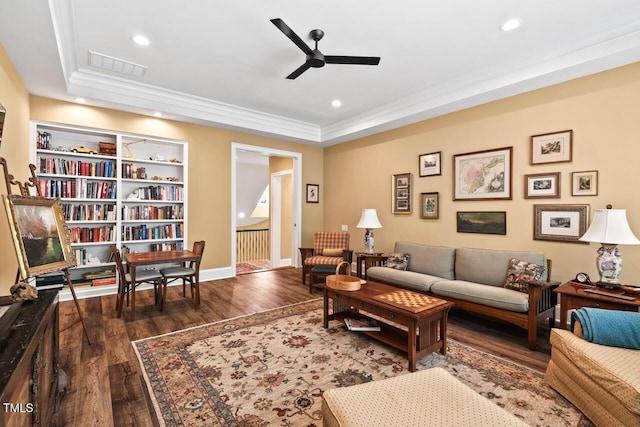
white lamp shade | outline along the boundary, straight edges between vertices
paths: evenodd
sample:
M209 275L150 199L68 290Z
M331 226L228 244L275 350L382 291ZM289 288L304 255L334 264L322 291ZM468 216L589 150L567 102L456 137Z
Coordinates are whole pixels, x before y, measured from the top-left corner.
M383 228L378 218L376 209L363 209L361 217L359 222L356 227L359 228L370 229L379 228Z
M638 240L631 230L626 217L626 210L622 209L597 209L595 213L592 223L587 231L579 240L583 241L600 243L605 244L626 244L630 245L635 244L640 244L640 240Z

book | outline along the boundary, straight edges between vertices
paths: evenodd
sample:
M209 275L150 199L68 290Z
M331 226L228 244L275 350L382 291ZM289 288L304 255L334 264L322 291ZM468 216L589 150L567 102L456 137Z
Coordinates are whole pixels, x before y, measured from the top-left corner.
M345 318L344 321L347 327L351 331L380 331L381 329L377 321L373 319L365 318Z

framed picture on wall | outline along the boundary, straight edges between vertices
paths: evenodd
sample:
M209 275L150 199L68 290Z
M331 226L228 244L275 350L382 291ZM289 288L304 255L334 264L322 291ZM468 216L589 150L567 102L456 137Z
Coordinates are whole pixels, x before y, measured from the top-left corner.
M402 174L396 174L392 176L392 214L404 214L408 215L411 214L411 173L404 173Z
M319 185L317 184L307 184L306 187L306 202L309 203L319 203Z
M3 200L8 217L11 234L17 255L20 272L23 279L34 277L76 266L76 260L71 248L69 231L66 225L60 200L40 197L27 197L15 195L3 195Z
M512 199L512 155L513 147L502 148L454 155L454 193L453 200L489 200Z
M423 154L419 156L419 176L423 177L441 175L442 171L441 168L441 152L435 152L433 153Z
M567 130L556 132L531 136L531 165L538 164L566 162L572 161L572 130Z
M534 240L546 240L562 242L582 243L586 244L589 242L584 242L577 240L587 231L587 222L589 205L534 205Z
M525 175L525 198L560 198L560 172L552 172L550 173L546 173Z
M496 211L494 212L457 212L456 220L457 232L466 233L497 234L500 235L506 235L506 211Z
M439 219L439 192L431 192L429 193L421 193L420 198L420 219Z
M588 171L572 172L572 196L594 196L598 194L598 173L597 169L592 171Z

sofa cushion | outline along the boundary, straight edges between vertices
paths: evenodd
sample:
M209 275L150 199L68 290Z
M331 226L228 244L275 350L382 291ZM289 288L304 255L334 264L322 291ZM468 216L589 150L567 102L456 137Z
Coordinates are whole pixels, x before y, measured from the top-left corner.
M403 271L381 266L375 266L368 269L366 273L368 279L380 281L385 283L399 286L413 290L428 292L430 289L432 284L442 279L443 278L410 271Z
M640 371L638 367L640 363L640 350L628 349L601 345L589 342L566 330L552 329L550 339L553 353L558 352L562 353L591 379L614 396L630 411L636 414L640 414Z
M544 254L539 252L519 251L498 250L467 248L458 248L455 252L455 279L501 287L505 285L506 272L511 258L515 258L540 265L546 266L546 259ZM540 280L544 281L548 280L546 270Z
M459 280L442 280L432 284L430 291L436 295L445 298L449 297L510 311L524 313L528 312L528 295L520 292L500 287L492 286L471 282Z
M399 253L409 253L410 257L407 270L447 279L455 279L454 273L455 249L450 247L434 246L400 241L395 243L394 252Z
M545 273L546 267L538 264L532 263L515 258L511 258L509 261L509 267L506 274L506 279L504 283L505 288L527 293L528 293L528 287L527 280L539 281L543 274Z
M407 270L408 265L410 257L410 254L406 253L390 253L387 260L385 266L389 268L393 268L399 270Z

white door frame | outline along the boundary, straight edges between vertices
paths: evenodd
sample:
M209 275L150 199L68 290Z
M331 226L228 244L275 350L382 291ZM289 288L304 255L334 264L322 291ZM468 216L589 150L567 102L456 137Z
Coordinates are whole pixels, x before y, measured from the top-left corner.
M236 198L237 174L237 163L236 159L238 150L249 151L261 153L272 156L284 157L293 159L292 196L292 217L294 229L292 233L292 252L291 257L292 263L295 267L299 267L300 263L297 251L301 241L301 203L302 175L301 171L302 163L302 153L249 145L233 142L231 145L231 249L231 270L232 276L236 276L236 249L237 245L236 234L237 202ZM272 200L269 205L272 206Z
M271 233L270 244L271 262L274 269L282 266L281 247L282 216L281 213L282 191L282 176L292 175L295 172L291 169L276 172L271 174L270 187L271 191L270 206L270 211L271 219L270 223ZM293 252L297 245L293 244L295 239L292 235L292 253L289 257L289 264L285 265L292 265L294 262ZM293 184L293 175L292 177Z

